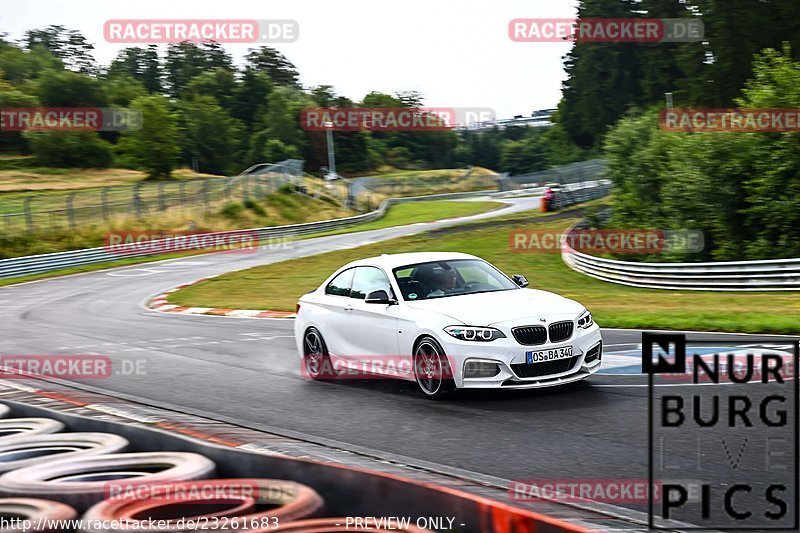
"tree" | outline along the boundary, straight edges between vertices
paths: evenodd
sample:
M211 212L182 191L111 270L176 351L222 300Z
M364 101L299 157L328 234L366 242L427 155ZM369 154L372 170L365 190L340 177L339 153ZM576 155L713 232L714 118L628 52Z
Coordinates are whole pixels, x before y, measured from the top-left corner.
M242 121L249 132L266 127L265 114L268 108L268 98L273 89L272 81L267 74L249 69L245 69L240 79L233 90L233 96L231 104L231 113L233 117Z
M32 50L36 45L41 45L61 60L68 69L87 74L97 73L97 66L93 56L94 47L78 30L70 30L60 25L52 25L45 28L30 30L25 33L24 41L28 50Z
M16 108L35 107L39 105L39 101L35 96L27 94L19 90L15 89L13 85L4 79L4 73L0 69L0 109L5 108ZM28 146L21 132L17 131L0 131L0 152L27 152Z
M180 102L181 120L183 132L182 145L184 159L188 161L195 156L198 160L200 169L205 172L221 174L232 174L240 170L243 144L241 139L244 128L241 122L229 116L213 97L196 95Z
M501 152L500 162L498 170L515 174L521 174L541 170L547 167L547 152L545 147L543 146L541 134L538 133L533 135L529 135L522 139L517 141L507 141L503 144Z
M168 45L164 67L169 94L174 97L178 97L192 79L201 74L221 68L230 71L234 70L232 58L218 43L208 42L197 44L189 42Z
M146 89L142 83L136 79L130 76L120 74L106 80L105 79L103 85L107 100L108 105L124 107L128 105L134 100L140 97L148 94Z
M228 113L232 113L237 85L233 71L223 68L218 68L211 71L204 72L192 78L181 93L181 97L190 99L196 96L200 96L204 95L213 97Z
M162 76L158 53L156 45L150 45L146 48L136 47L127 48L120 51L110 65L107 71L107 77L112 78L123 76L129 76L141 82L149 93L160 93L162 89Z
M170 108L170 102L164 97L159 95L139 96L129 104L131 108L138 110L142 113L142 129L122 132L117 147L118 152L127 163L133 166L147 171L150 178L169 178L172 170L178 162L180 152L179 141L180 136L177 125L177 118Z
M278 162L289 159L295 159L299 157L299 153L295 147L287 145L276 139L269 139L263 148L262 156L264 162Z
M29 51L10 44L4 43L0 45L0 68L4 73L4 78L13 84L18 85L36 79L44 72L51 70L58 71L64 68L63 63L51 53L41 45L34 45Z
M104 106L108 102L103 86L97 79L69 71L47 71L41 76L39 84L39 97L43 105L50 106Z
M95 131L34 131L24 131L24 136L29 144L38 164L44 166L61 167L104 168L109 166L113 159L113 150L111 144L101 139Z
M246 65L246 69L266 73L271 79L275 85L294 88L301 88L298 81L299 75L295 66L282 54L273 48L267 46L263 46L257 49L250 49L245 57Z

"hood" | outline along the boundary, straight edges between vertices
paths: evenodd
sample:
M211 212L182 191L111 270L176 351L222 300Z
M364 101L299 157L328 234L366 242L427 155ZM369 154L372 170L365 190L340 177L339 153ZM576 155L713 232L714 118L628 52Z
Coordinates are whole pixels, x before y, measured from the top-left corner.
M410 308L434 312L446 315L463 324L477 326L487 326L503 322L516 321L530 318L547 317L551 319L557 317L575 318L584 308L581 304L550 292L531 289L521 289L454 296L435 299L406 302Z

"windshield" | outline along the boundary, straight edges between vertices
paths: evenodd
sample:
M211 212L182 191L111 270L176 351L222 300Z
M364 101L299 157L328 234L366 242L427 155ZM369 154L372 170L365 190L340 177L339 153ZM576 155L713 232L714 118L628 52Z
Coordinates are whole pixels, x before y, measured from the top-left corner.
M394 269L393 273L397 282L404 300L410 301L432 299L452 296L517 289L519 287L493 266L484 261L472 259L440 261L414 264Z

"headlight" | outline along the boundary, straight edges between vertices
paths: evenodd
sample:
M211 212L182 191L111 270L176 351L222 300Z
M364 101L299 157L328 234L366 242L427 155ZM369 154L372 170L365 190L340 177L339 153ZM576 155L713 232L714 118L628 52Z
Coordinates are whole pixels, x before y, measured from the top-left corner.
M443 329L450 335L460 340L489 342L499 338L505 338L506 336L500 331L494 328L466 326L449 326Z
M587 310L581 314L577 320L577 324L579 328L586 329L591 327L594 323L590 312Z

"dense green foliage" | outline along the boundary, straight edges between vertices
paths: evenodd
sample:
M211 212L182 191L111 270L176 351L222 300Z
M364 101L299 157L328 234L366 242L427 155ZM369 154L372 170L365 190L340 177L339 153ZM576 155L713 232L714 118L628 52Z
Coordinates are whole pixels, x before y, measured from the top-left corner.
M783 42L791 43L795 54L800 50L800 1L788 0L580 0L578 7L579 18L684 18L701 20L704 26L704 39L698 42L676 43L612 43L578 42L565 59L566 80L563 87L563 99L559 107L562 125L571 141L586 148L600 145L607 130L633 106L644 108L664 102L666 92L672 92L675 107L725 107L733 104L747 79L751 77L754 55L767 48L780 49Z
M623 119L607 136L605 146L610 176L615 185L613 221L616 225L634 228L700 229L705 232L707 258L720 260L759 259L800 256L800 136L796 133L682 133L666 132L659 127L659 110L655 108ZM800 108L800 63L792 62L790 50L787 46L782 53L769 49L756 57L753 76L734 104L744 108Z
M119 165L147 171L151 177L165 178L175 166L191 166L208 173L233 174L254 164L292 158L304 158L306 170L315 171L328 164L325 132L306 131L301 127L300 112L311 107L421 107L422 96L413 92L391 95L372 91L357 102L336 94L329 84L305 89L300 83L300 74L288 58L266 45L246 53L242 67L236 67L230 54L218 42L169 44L161 56L156 46L123 48L107 67L95 64L92 46L79 32L58 26L28 31L23 40L15 44L0 38L0 105L9 107L56 106L132 107L143 112L144 129L130 132L41 132L27 137L16 132L0 132L0 152L32 152L43 165L72 166L80 163L80 153L90 154L83 166ZM337 171L348 174L372 171L387 164L404 170L479 165L516 173L539 170L551 165L583 159L587 152L570 144L562 130L549 134L524 127L483 133L448 131L335 132ZM65 147L87 142L86 149L74 156L50 148L63 141ZM113 147L112 159L95 153Z

